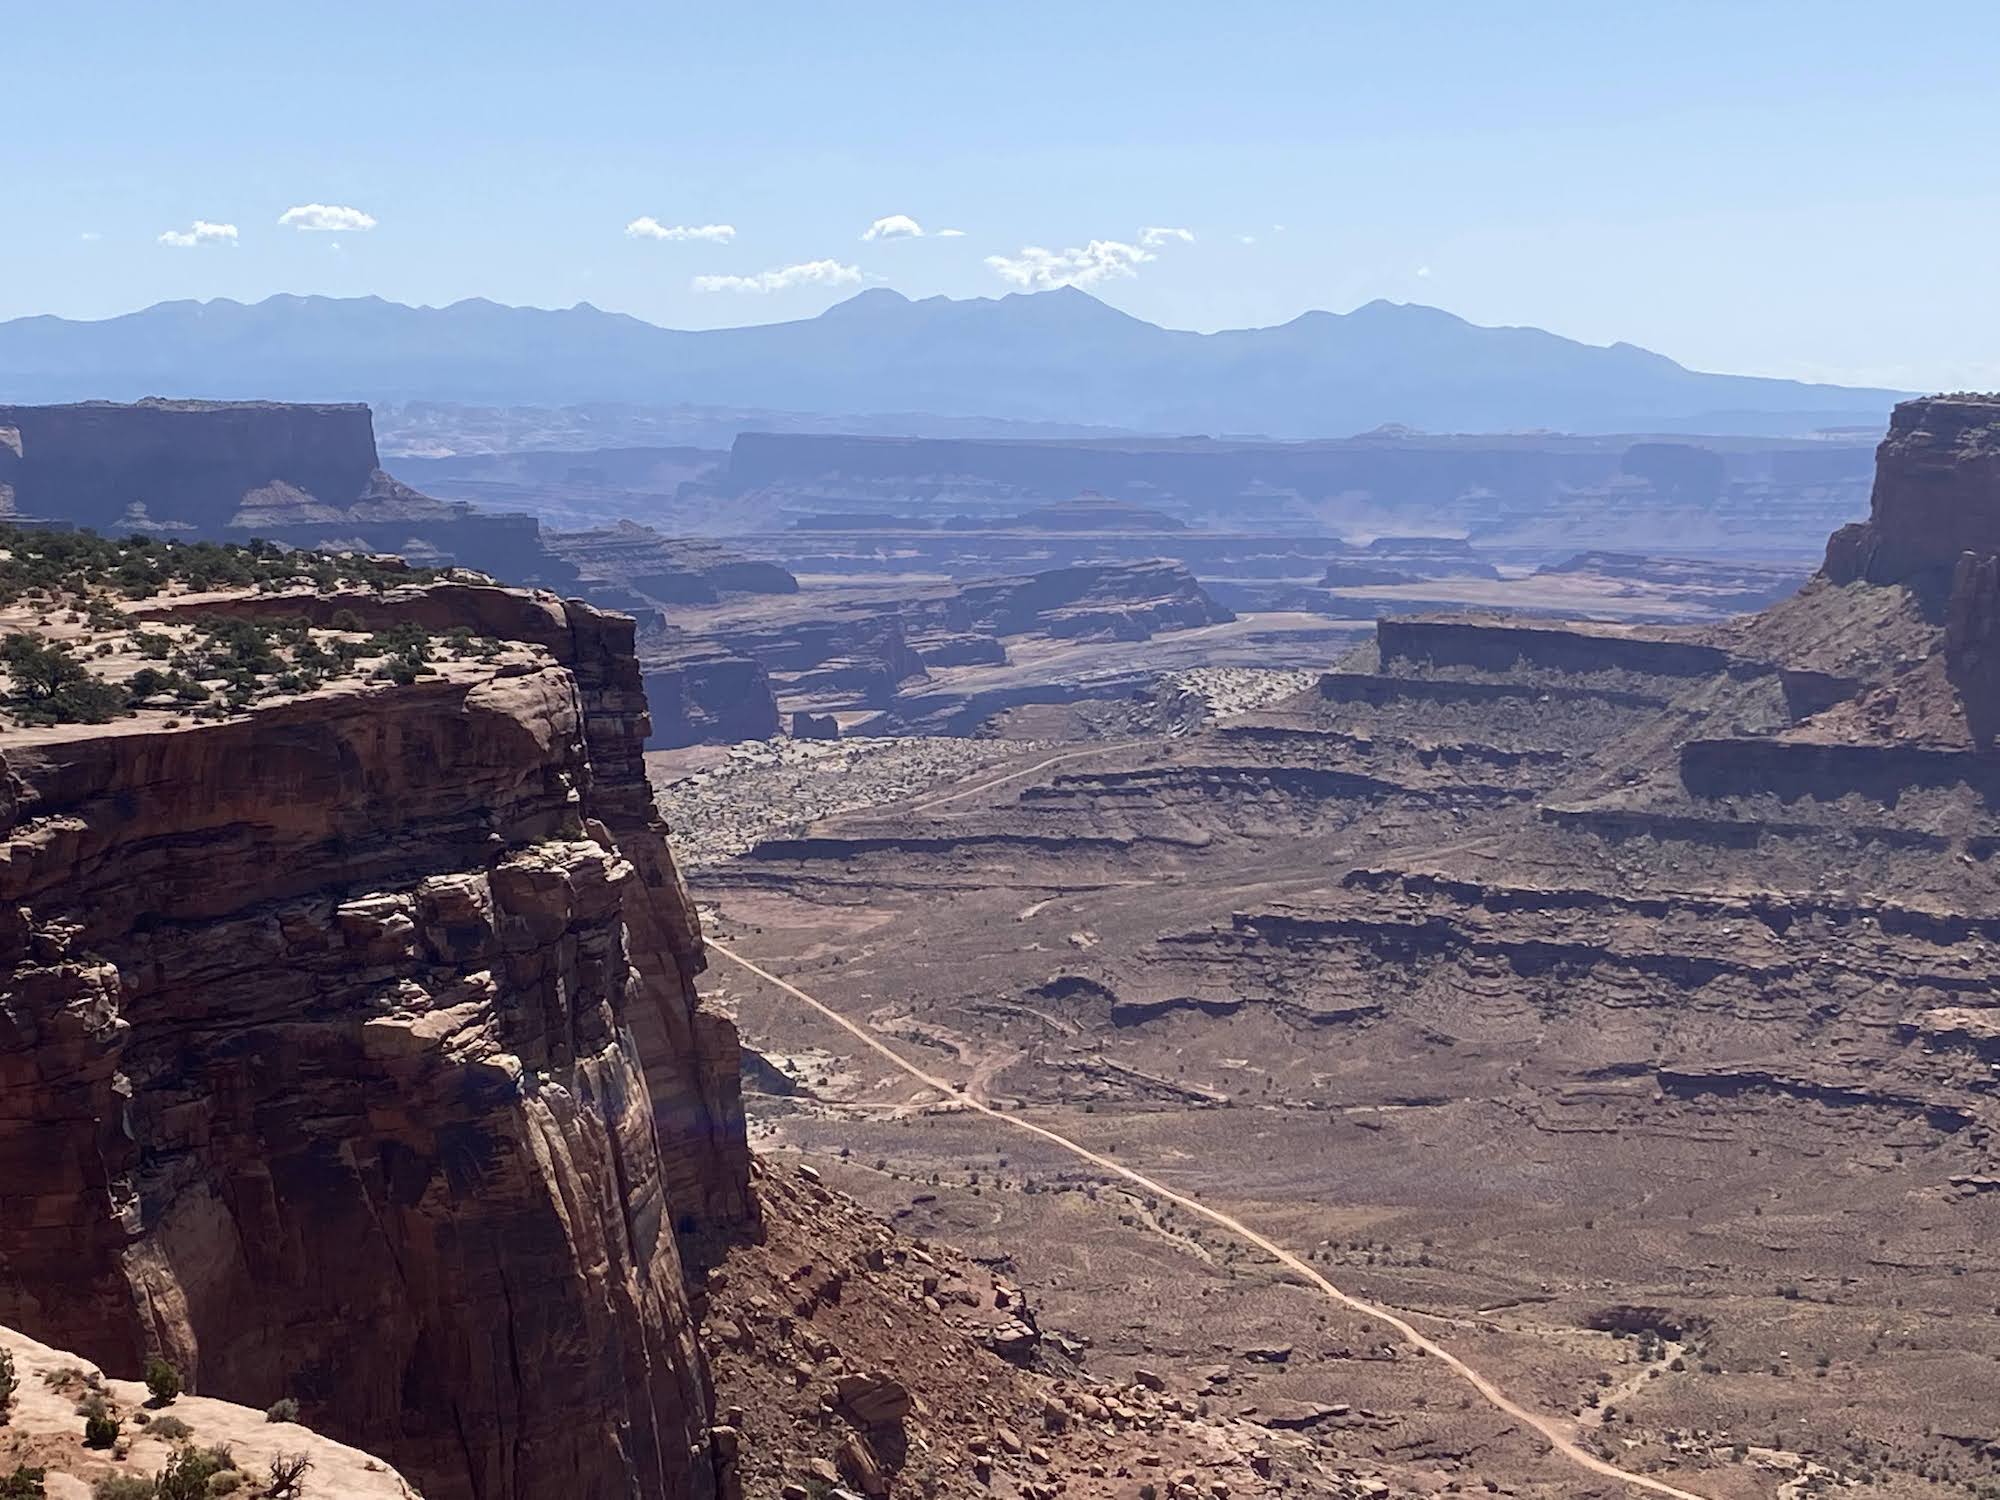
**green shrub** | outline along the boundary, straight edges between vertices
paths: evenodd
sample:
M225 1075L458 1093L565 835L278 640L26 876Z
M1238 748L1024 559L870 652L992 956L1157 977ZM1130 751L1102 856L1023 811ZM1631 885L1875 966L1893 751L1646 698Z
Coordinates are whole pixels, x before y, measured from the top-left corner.
M147 1427L147 1435L169 1442L185 1440L191 1436L193 1429L183 1420L170 1414L153 1420Z
M11 1402L18 1384L15 1365L12 1354L0 1347L0 1421L4 1421L6 1411Z
M156 1493L155 1482L151 1479L129 1474L107 1476L97 1481L92 1491L94 1500L154 1500Z
M271 1404L266 1413L267 1423L295 1423L299 1418L299 1404L295 1398L283 1397Z
M163 1407L170 1404L180 1395L183 1388L182 1380L177 1368L165 1360L156 1356L148 1360L144 1373L144 1381L155 1405Z
M141 668L131 676L126 685L129 699L135 703L158 695L168 690L172 675L149 666Z
M88 606L96 593L112 589L129 598L150 597L176 581L196 590L252 586L269 589L303 580L324 593L342 582L380 588L423 581L439 576L432 570L377 563L365 555L289 551L261 539L243 545L203 542L165 541L141 535L112 540L87 530L55 532L0 525L0 605L31 597L59 603L66 595Z
M38 1467L17 1466L11 1475L0 1479L0 1500L43 1500L46 1494L44 1479L45 1469Z
M85 1416L84 1441L86 1446L95 1449L108 1449L114 1446L121 1432L121 1422L101 1408Z
M125 707L126 694L97 677L64 646L29 632L8 637L0 646L0 664L4 664L14 684L12 706L18 718L27 723L107 723Z
M208 1480L207 1490L209 1495L216 1496L231 1494L241 1488L244 1482L244 1477L239 1471L228 1469L217 1473Z
M200 1449L189 1446L178 1449L154 1480L154 1493L158 1500L201 1500L212 1491L212 1482L216 1475L234 1470L234 1460L226 1448Z

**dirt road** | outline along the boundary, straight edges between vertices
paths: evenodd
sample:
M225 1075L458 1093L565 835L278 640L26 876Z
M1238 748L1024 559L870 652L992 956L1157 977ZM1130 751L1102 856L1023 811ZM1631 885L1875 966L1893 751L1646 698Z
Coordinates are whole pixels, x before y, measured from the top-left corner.
M711 938L708 949L811 1008L905 1073L940 1094L1011 1129L1039 1137L1102 1170L1134 1184L1204 1218L1267 1254L1334 1302L1392 1328L1404 1341L1438 1361L1498 1410L1538 1433L1558 1456L1589 1473L1676 1500L1708 1500L1704 1496L1649 1476L1624 1471L1577 1445L1557 1422L1517 1403L1480 1372L1418 1330L1401 1314L1343 1291L1304 1260L1233 1217L1205 1205L1053 1131L964 1095L948 1082L929 1075L872 1034L831 1007ZM1045 761L1018 774L1023 776L1053 762ZM992 781L961 795L999 784Z

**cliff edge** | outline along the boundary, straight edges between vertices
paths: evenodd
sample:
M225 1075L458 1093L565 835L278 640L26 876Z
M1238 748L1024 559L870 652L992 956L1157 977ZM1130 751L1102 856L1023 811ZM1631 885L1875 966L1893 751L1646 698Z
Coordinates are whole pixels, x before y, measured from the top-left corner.
M196 594L177 583L139 605L106 597L80 570L12 593L0 623L85 670L105 723L63 722L16 655L0 759L0 1321L133 1376L155 1354L176 1363L195 1390L260 1405L287 1394L326 1432L383 1452L437 1497L709 1496L709 1391L682 1267L745 1226L751 1213L733 1028L697 1005L700 935L641 770L647 719L629 620L549 596L448 581L384 588L357 581Z

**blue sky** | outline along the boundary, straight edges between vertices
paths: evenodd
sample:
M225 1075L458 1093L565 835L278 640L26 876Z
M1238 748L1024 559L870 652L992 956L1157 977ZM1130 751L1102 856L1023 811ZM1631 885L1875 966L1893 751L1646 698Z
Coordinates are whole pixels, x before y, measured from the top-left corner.
M1943 0L1912 13L1873 3L1476 4L1044 3L527 4L436 0L69 4L0 7L7 57L0 126L11 147L0 205L0 315L105 316L162 299L309 292L440 303L467 296L556 307L580 300L685 327L809 316L865 284L966 297L1077 278L1114 306L1172 326L1204 329L1281 322L1312 306L1343 310L1375 297L1434 303L1483 323L1530 323L1598 343L1627 338L1704 368L1929 387L2000 384L2000 115L1993 106L2000 7ZM901 214L926 233L864 240L872 222ZM645 220L707 236L664 239L626 226Z

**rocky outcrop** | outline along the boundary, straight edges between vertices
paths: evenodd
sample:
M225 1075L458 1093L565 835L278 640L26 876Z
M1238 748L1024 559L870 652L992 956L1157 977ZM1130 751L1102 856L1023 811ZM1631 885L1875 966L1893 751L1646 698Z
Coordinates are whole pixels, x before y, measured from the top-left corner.
M759 1192L773 1205L770 1239L733 1257L704 1330L721 1405L718 1439L732 1454L727 1475L746 1497L839 1495L1052 1497L1198 1494L1204 1497L1340 1494L1336 1457L1295 1448L1283 1454L1276 1479L1263 1432L1251 1420L1106 1371L1078 1369L1085 1348L1045 1321L1007 1271L1008 1257L975 1259L944 1243L898 1234L831 1185L861 1183L830 1162L827 1172L760 1160Z
M1144 640L1157 632L1227 622L1235 616L1208 596L1183 565L1163 559L1142 562L1075 566L1038 573L1028 577L970 584L939 608L917 611L920 619L939 614L938 624L1001 636L1035 633L1058 639Z
M1705 677L1730 668L1734 662L1722 649L1690 641L1607 628L1513 624L1477 619L1391 617L1379 621L1377 635L1383 664L1401 661L1428 668L1469 667L1491 672L1507 672L1524 666L1569 674L1624 671L1664 677Z
M779 731L779 713L770 678L763 664L752 656L709 641L685 640L671 635L648 642L642 658L645 691L652 710L652 732L646 743L648 749L673 749L701 743L727 743L767 738Z
M112 1379L86 1359L0 1327L0 1352L12 1360L17 1384L10 1400L0 1399L0 1484L23 1469L40 1473L43 1488L9 1493L61 1497L85 1495L98 1483L119 1476L131 1481L153 1476L176 1460L177 1449L191 1448L203 1454L217 1475L229 1473L235 1481L211 1481L210 1494L255 1493L254 1485L269 1478L272 1460L304 1458L309 1465L308 1493L348 1500L416 1500L416 1492L398 1472L369 1454L332 1441L295 1422L269 1420L265 1410L185 1393L162 1411L142 1383ZM77 1407L96 1399L122 1429L116 1446L102 1449L87 1446ZM184 1427L187 1437L169 1437Z
M1990 750L2000 735L2000 556L1967 552L1961 554L1955 567L1947 609L1943 646L1949 678L1961 698L1970 735L1975 745Z
M216 540L268 539L299 547L398 553L425 565L459 564L514 581L568 587L577 570L542 547L538 524L532 516L478 511L466 503L435 500L381 471L367 406L150 400L128 405L100 401L64 406L0 406L0 515L67 523L114 535L138 531Z
M589 531L549 531L544 534L549 549L578 567L585 596L593 598L592 586L624 586L657 605L713 603L726 593L795 594L800 589L796 578L782 566L739 556L710 541L672 537L626 519L613 526Z
M791 736L796 740L836 741L840 738L839 723L834 715L815 715L803 712L793 713L791 721Z
M2000 508L1993 501L2000 488L2000 396L1967 395L1934 397L1900 403L1892 415L1889 432L1879 448L1869 520L1840 528L1829 541L1824 572L1837 584L1861 579L1878 585L1913 580L1927 573L1948 580L1962 553L1990 556L2000 552Z
M1010 703L1069 701L1090 693L1072 681L1008 681L995 696L956 679L933 691L930 669L1009 665L1008 641L1018 637L1081 642L1144 641L1158 634L1233 620L1179 563L1155 561L1082 565L956 586L927 584L896 589L818 590L795 601L765 598L709 609L675 610L666 636L646 638L647 661L679 641L711 643L724 652L762 664L784 712L888 710L898 725L924 732L961 733ZM691 732L690 738L722 739L720 732Z
M153 710L103 728L16 731L0 741L0 1320L134 1375L147 1355L166 1354L201 1392L262 1404L289 1393L326 1432L385 1451L437 1497L706 1496L712 1492L706 1384L682 1272L750 1219L733 1028L696 1004L700 933L643 776L646 704L627 619L517 591L444 584L381 594L263 595L203 603L202 611L467 630L510 644L491 659L455 659L407 686L351 682L192 726Z
M310 406L260 402L230 403L153 400L129 406L97 401L69 406L0 406L0 429L13 435L0 445L0 483L12 487L17 512L108 530L121 524L135 505L157 520L176 520L205 532L220 533L248 505L315 502L330 512L344 510L370 490L379 468L368 408L358 404Z

